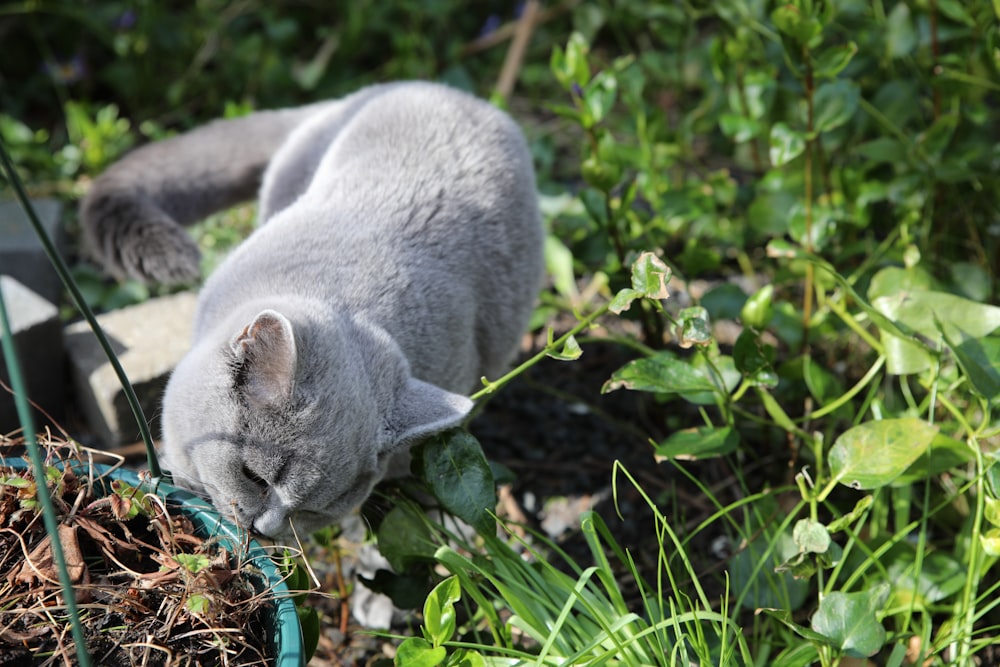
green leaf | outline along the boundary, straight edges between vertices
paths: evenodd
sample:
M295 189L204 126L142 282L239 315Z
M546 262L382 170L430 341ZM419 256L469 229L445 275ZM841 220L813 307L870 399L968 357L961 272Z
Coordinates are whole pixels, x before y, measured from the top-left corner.
M402 609L415 609L421 606L426 598L428 587L428 577L427 573L407 574L397 574L385 569L375 571L374 577L368 578L358 574L359 578L372 591L386 595L391 598L394 605Z
M769 138L769 156L771 163L775 166L781 166L791 161L803 153L805 148L805 138L803 134L793 130L784 123L778 122L772 126Z
M447 667L487 667L487 663L479 652L468 649L459 649L448 657ZM506 663L490 662L495 667L500 667L500 665ZM513 659L510 663L513 664Z
M622 388L631 390L683 395L704 392L714 392L717 388L704 374L686 361L678 359L672 352L664 351L651 357L632 361L614 373L601 389L603 394Z
M456 617L454 605L461 598L461 591L459 581L456 576L451 576L439 583L428 596L423 606L424 622L424 628L427 638L433 646L440 646L451 639L456 629Z
M670 298L667 286L672 274L671 270L661 259L651 252L646 251L640 254L632 266L631 275L632 288L647 298L659 300Z
M795 523L793 530L793 540L801 552L816 553L824 553L830 548L831 540L828 529L822 524L816 521L809 519L802 519Z
M655 447L655 454L658 460L669 459L696 460L726 455L736 450L739 444L739 437L737 432L730 427L721 427L708 426L677 431L664 441Z
M897 478L893 482L893 486L902 486L933 477L966 464L975 458L973 451L966 443L942 434L938 433L933 439L926 452L922 455Z
M733 357L736 367L746 378L750 382L756 386L769 387L775 387L778 383L778 378L772 367L776 352L774 347L763 342L754 330L749 328L743 330L738 337L733 349Z
M301 628L303 645L307 662L315 653L321 632L321 626L319 614L314 607L305 607L296 605L295 609L298 617Z
M378 530L377 539L380 552L389 562L395 572L404 572L417 564L431 560L435 551L430 532L423 517L410 504L400 504L395 507L383 518Z
M619 291L612 300L609 306L611 312L618 314L628 309L633 301L640 298L648 298L656 300L669 298L667 286L671 276L671 269L661 260L651 252L643 252L633 264L631 271L632 288L625 288Z
M791 537L786 532L775 536L773 527L780 521L780 517L772 517L767 526L762 526L751 541L730 559L730 573L733 591L740 595L742 607L752 610L760 608L779 608L793 611L799 609L805 602L809 589L809 582L795 578L789 571L776 572L775 567L798 554L798 550ZM761 566L761 560L767 558L766 562Z
M858 51L857 44L852 41L845 44L828 47L818 54L813 65L814 75L818 78L834 78L849 64Z
M928 448L938 433L937 428L917 418L899 418L866 422L849 430L838 437L830 451L829 462L833 475L841 484L861 489L874 489L890 484L907 470Z
M819 404L824 405L841 395L844 391L842 384L838 378L825 368L808 357L803 357L803 378L810 393Z
M429 484L433 493L447 511L475 528L484 535L494 534L495 522L490 513L496 508L496 497L493 475L477 439L466 431L455 429L439 435L420 447L415 453L419 476Z
M630 288L623 288L614 296L609 305L609 311L615 314L620 314L629 309L633 301L644 296L641 292Z
M895 5L889 14L886 26L885 46L887 55L891 59L899 58L909 55L917 45L918 38L909 6L902 2Z
M570 89L573 84L581 87L586 86L590 79L590 71L587 59L589 47L585 38L580 32L573 32L570 37L564 50L557 46L553 50L550 60L550 67L556 78L565 89Z
M966 570L962 563L953 556L941 550L925 552L920 559L921 570L915 570L918 561L916 550L912 544L903 542L895 545L878 560L886 569L886 581L892 585L892 604L909 607L914 604L919 608L927 609L929 605L945 600L962 590L965 582Z
M991 401L1000 395L1000 339L995 337L975 338L960 332L960 337L957 341L954 336L946 336L946 342L977 393Z
M845 124L853 117L859 106L860 93L857 84L844 80L836 80L819 86L816 91L814 99L814 132L821 133L835 129Z
M732 140L737 143L742 143L759 136L764 126L758 121L739 114L731 113L722 113L719 119L719 127L723 134Z
M987 521L995 527L1000 527L1000 499L985 497L985 501L984 516Z
M173 556L174 560L186 570L193 574L197 574L202 571L211 567L211 560L207 555L201 554L179 553Z
M704 345L710 342L712 338L708 312L704 307L694 306L680 310L677 317L679 321L677 335L679 347L686 349L694 345Z
M975 20L968 12L959 0L937 0L937 8L946 16L954 21L965 25L969 27L975 27Z
M564 361L570 361L578 359L582 354L582 350L575 337L570 336L565 342L561 350L550 350L546 352L546 355L554 359Z
M403 667L438 667L443 664L447 656L447 650L443 647L434 647L423 638L411 637L402 642L397 649L393 664Z
M790 4L785 4L774 10L771 15L771 19L778 31L789 37L800 46L809 45L821 35L822 25L815 17L803 14L798 6Z
M874 500L873 495L866 495L857 501L854 508L848 513L831 522L827 527L828 532L835 533L845 529L850 524L859 518L873 504Z
M1000 556L1000 528L993 528L980 535L980 543L985 554L991 557L996 557Z
M872 300L872 305L888 317L916 332L935 341L942 341L941 325L945 326L945 333L961 332L966 336L982 338L1000 327L1000 307L980 303L948 293L935 291L904 291L888 296L881 296Z
M863 658L872 656L880 650L885 643L886 631L878 620L877 612L881 611L888 597L890 588L888 584L881 584L871 589L856 593L833 592L821 599L818 610L812 619L811 628L825 637L830 644L852 657Z
M596 124L602 121L613 107L617 97L617 81L613 72L605 70L596 75L584 90L584 103L589 113L589 119L592 124Z
M558 293L572 303L579 299L579 293L577 288L572 253L562 241L553 235L548 235L545 240L544 249L545 262L547 274L553 277L553 285Z
M772 306L774 288L774 284L767 284L759 289L745 301L740 311L740 318L745 326L760 330L767 327L773 316L773 304Z
M185 608L192 613L197 615L204 616L208 614L211 608L211 600L207 595L199 593L190 594L185 602Z

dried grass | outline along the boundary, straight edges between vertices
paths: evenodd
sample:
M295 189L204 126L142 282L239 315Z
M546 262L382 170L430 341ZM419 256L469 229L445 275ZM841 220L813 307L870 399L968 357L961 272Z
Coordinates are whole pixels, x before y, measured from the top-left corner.
M90 654L95 664L107 667L142 665L267 665L268 638L263 617L269 596L258 591L264 578L254 566L215 541L198 536L190 519L159 496L96 473L92 462L94 453L52 436L42 438L47 467L47 482L60 518L59 538L65 554ZM52 537L46 534L36 499L36 482L30 468L9 466L24 452L22 440L0 435L0 657L0 664L75 665L76 656L52 554Z

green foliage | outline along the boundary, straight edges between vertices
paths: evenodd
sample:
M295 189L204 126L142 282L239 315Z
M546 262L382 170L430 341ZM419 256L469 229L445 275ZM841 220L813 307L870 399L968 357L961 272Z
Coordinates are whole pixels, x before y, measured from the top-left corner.
M1000 14L992 1L812 0L673 3L596 1L576 4L535 32L518 91L538 107L524 116L538 165L548 228L544 255L555 286L543 296L537 324L558 310L573 311L579 323L562 334L548 329L545 348L503 378L485 379L478 401L545 357L567 362L587 354L586 330L610 312L637 321L643 337L624 341L637 357L612 374L601 390L637 392L651 399L647 416L659 433L649 454L705 492L715 512L696 524L673 525L677 497L645 498L662 544L653 576L641 570L596 514L583 521L593 563L574 563L540 536L496 538L492 474L474 438L458 430L415 450L414 470L440 507L479 531L473 538L403 501L376 526L381 549L400 574L375 578L396 600L423 600L423 634L400 645L399 664L714 664L835 665L846 656L884 664L971 664L1000 628L995 567L1000 554L1000 429L995 411L1000 389L1000 324L994 259L1000 254L997 95ZM492 13L509 19L509 7L452 2L353 3L334 17L311 6L205 1L183 13L159 4L70 2L49 2L45 22L33 3L2 11L35 29L9 32L3 77L25 82L16 94L1 88L0 134L24 173L72 188L137 141L217 115L335 95L373 80L421 76L487 91L500 53L471 58L462 50ZM253 211L210 222L197 231L209 271L216 258L248 231ZM110 306L146 296L130 285L112 286L82 274L87 299ZM719 458L741 494L737 501L711 494L698 475ZM719 572L695 567L706 538L722 535L733 545ZM615 582L624 572L635 581L641 608L628 606ZM699 278L713 286L689 303L667 294L688 291ZM559 118L560 132L533 122L546 113ZM720 320L741 326L735 338L718 335ZM61 44L79 45L80 58L70 57Z

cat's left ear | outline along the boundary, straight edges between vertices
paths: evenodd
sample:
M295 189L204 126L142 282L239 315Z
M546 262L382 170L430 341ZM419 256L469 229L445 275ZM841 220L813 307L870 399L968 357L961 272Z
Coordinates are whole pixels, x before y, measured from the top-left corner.
M279 404L291 398L294 382L297 356L292 324L286 317L273 310L264 310L230 342L230 348L236 356L238 372L236 379L237 387L251 402L260 407Z
M467 417L473 406L473 402L467 397L444 390L436 386L410 377L396 396L392 411L387 418L388 437L383 446L387 449L394 449L403 446L411 445L424 438L459 425Z

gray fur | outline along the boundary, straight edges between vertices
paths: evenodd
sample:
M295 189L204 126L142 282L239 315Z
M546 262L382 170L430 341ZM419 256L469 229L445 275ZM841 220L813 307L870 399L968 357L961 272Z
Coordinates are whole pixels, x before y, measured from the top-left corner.
M342 100L215 123L132 152L98 179L80 208L88 240L113 272L156 281L188 279L197 272L197 250L180 227L260 190L260 226L207 280L198 298L193 347L171 376L164 399L162 456L179 482L207 494L220 510L264 535L287 533L289 516L305 532L332 522L357 505L415 441L463 422L472 405L465 396L483 375L496 377L510 361L529 318L542 273L542 236L530 156L520 131L507 116L481 100L436 84L408 83L369 87Z

